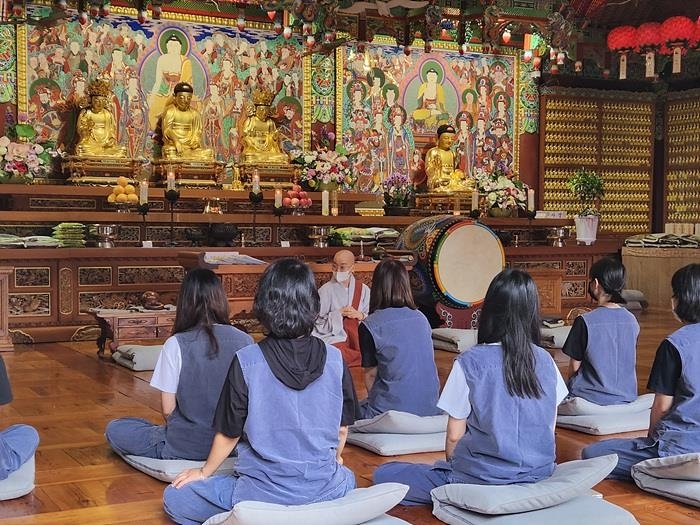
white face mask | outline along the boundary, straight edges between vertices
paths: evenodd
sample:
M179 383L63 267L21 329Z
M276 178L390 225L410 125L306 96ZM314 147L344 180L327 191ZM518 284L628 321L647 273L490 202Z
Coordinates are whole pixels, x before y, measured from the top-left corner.
M351 272L347 271L336 271L335 274L335 278L337 282L343 282L347 281L350 277Z

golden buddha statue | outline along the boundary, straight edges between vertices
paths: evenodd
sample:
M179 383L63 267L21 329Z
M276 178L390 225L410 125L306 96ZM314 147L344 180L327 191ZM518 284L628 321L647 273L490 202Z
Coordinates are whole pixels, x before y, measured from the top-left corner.
M242 133L242 145L241 164L289 164L288 155L282 151L279 144L279 133L274 122L270 117L270 108L273 98L273 94L265 90L256 89L253 94L253 103L255 107L255 113L249 116L244 123Z
M77 157L102 157L121 158L127 156L126 148L117 144L117 128L116 121L111 111L107 110L108 98L111 94L108 80L98 79L91 82L88 88L88 93L90 100L90 105L80 111L77 121L76 128L78 139L75 151Z
M474 189L474 181L466 176L462 169L455 169L455 156L451 148L454 141L456 132L454 127L444 123L437 129L438 143L426 153L425 162L425 167L427 178L427 184L429 192L453 192L457 191L470 192Z
M193 87L185 82L180 82L174 86L174 101L167 106L162 115L162 159L170 160L214 161L214 154L212 150L202 147L202 135L203 127L200 113L190 107L191 100L193 95Z

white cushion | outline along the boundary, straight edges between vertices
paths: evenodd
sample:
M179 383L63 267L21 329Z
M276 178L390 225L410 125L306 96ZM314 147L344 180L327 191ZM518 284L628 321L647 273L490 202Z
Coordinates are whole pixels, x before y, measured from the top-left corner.
M559 405L558 410L558 415L585 415L612 414L631 413L650 410L655 396L654 394L644 394L632 402L614 405L609 405L605 406L596 404L579 397L574 397L566 400Z
M634 465L632 469L660 479L668 479L692 481L700 481L700 453L689 453L687 454L655 458L643 461Z
M118 347L112 354L112 359L119 364L135 371L145 371L154 370L156 364L161 351L163 347L162 345L141 345L125 344Z
M427 434L401 434L348 432L347 443L360 447L382 456L393 456L407 454L427 452L439 452L445 450L446 431Z
M438 487L431 491L433 502L441 502L456 507L483 514L495 515L527 512L554 506L586 494L589 489L604 479L616 466L618 459L616 453L589 459L572 461L557 465L551 477L535 483L521 483L502 485L449 484Z
M124 461L136 469L152 477L165 482L172 482L179 473L187 469L198 468L202 467L206 461L178 460L167 460L131 455L121 455ZM233 474L235 466L236 458L229 456L215 473L223 475Z
M640 469L636 469L634 464L631 471L632 478L639 488L645 491L693 506L700 507L700 483L696 481L668 479L661 479L647 474Z
M596 497L581 496L555 506L529 512L501 515L486 515L468 511L457 507L434 501L433 513L439 520L450 525L593 525L640 525L633 515L626 510Z
M477 344L477 337L478 331L475 329L436 328L432 330L432 337L434 348L437 349L461 353L466 350Z
M625 432L644 430L648 429L650 414L650 410L645 410L639 412L615 414L581 415L576 416L558 415L556 421L556 426L566 428L593 435L606 435Z
M31 492L35 486L35 458L33 454L30 459L25 462L19 469L13 472L5 479L0 481L0 501L13 499L21 497Z
M293 524L314 525L356 525L366 523L377 525L385 523L407 523L402 520L391 519L383 514L399 503L408 491L409 486L397 483L383 483L366 488L355 489L347 493L344 497L333 500L303 505L283 505L253 501L244 501L236 504L231 511L216 515L206 521L204 525L289 525Z
M447 413L433 416L419 416L401 411L389 410L370 419L357 420L350 428L350 432L401 434L427 434L439 432L445 432L448 419Z
M541 335L544 337L548 337L552 338L553 342L553 347L558 348L562 348L571 330L571 326L562 326L553 328L543 327L540 330Z

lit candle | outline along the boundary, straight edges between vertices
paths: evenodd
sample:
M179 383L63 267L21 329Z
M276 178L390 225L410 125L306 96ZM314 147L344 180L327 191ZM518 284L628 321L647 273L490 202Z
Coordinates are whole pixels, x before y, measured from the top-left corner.
M282 189L278 188L275 189L274 198L274 208L278 208L282 207L282 203L283 199Z
M322 215L324 216L328 216L329 214L329 199L330 195L328 190L323 190L322 193Z
M338 197L338 193L336 190L332 190L330 196L330 207L331 215L334 216L338 216L339 212Z
M252 182L252 192L256 194L260 192L260 177L258 173L257 172L253 175Z
M148 202L148 190L149 186L148 181L144 180L139 182L139 202L141 205L149 203Z
M474 210L478 209L479 203L479 195L478 191L474 190L476 191L472 191L471 198L471 209Z
M527 207L528 211L535 211L535 196L534 189L530 188L529 188L527 192Z
M167 183L166 188L168 191L177 189L176 188L176 184L175 173L172 171L168 171L167 174Z

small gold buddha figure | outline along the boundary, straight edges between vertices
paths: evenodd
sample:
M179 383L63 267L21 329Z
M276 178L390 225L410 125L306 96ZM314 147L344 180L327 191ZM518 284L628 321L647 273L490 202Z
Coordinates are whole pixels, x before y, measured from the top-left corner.
M108 80L98 79L91 82L88 88L88 94L90 101L90 105L80 111L77 121L76 128L78 139L75 151L76 156L83 157L106 157L119 158L127 156L126 148L117 144L117 126L113 113L108 109L108 101L111 94Z
M470 191L474 190L474 181L467 177L463 171L455 168L455 155L451 149L456 133L454 126L443 124L437 129L438 143L426 153L425 162L425 168L427 176L428 192L441 192Z
M256 111L245 120L242 132L242 145L241 164L289 164L288 155L282 151L279 144L279 133L274 122L270 117L270 106L274 96L271 92L266 90L256 89L253 94L253 103Z
M162 115L162 158L168 160L214 161L214 154L212 150L202 147L202 135L203 129L201 114L190 107L193 94L193 87L185 82L180 82L174 86L174 101L167 106Z

